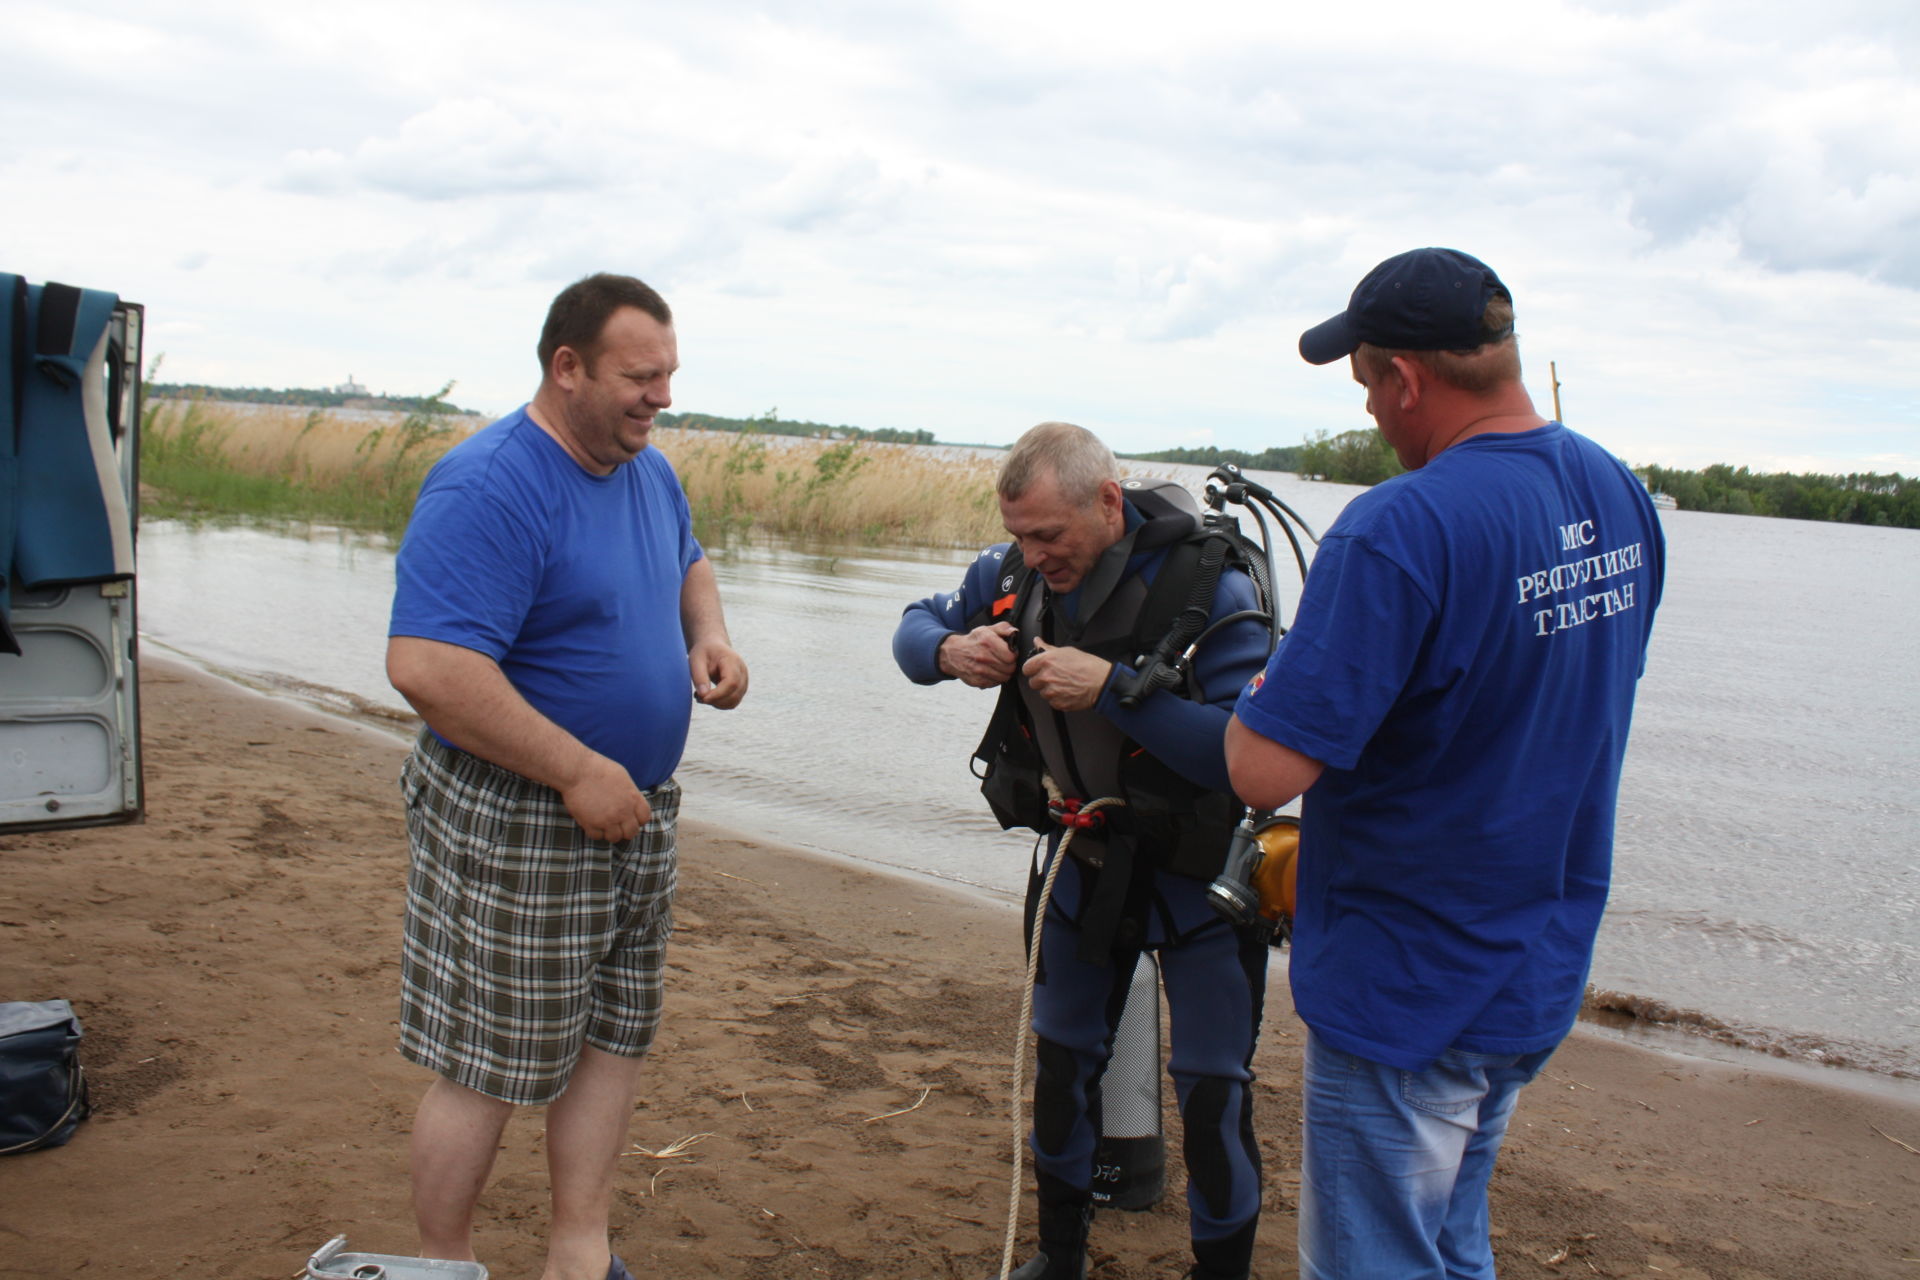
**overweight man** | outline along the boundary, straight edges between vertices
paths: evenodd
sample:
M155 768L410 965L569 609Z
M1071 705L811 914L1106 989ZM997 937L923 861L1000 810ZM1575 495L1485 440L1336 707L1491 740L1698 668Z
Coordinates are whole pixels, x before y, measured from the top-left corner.
M625 1140L640 1061L655 1037L676 873L677 768L695 701L731 709L747 691L747 668L730 643L712 568L692 534L689 508L670 464L648 441L679 364L672 313L656 291L630 277L600 273L569 286L554 299L537 349L543 377L533 401L456 446L427 475L399 556L387 662L390 679L426 722L401 774L412 857L406 899L400 1052L437 1074L418 1109L410 1147L413 1196L423 1256L469 1261L475 1204L488 1179L504 1125L516 1106L544 1106L553 1218L543 1280L626 1280L629 1273L610 1248L608 1221L614 1170Z

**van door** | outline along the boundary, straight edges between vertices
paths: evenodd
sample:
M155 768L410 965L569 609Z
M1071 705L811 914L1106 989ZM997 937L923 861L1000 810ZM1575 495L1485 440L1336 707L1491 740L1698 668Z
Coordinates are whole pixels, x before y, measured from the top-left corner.
M108 294L49 284L39 289L0 273L0 304L9 311L0 356L0 621L0 832L141 821L144 808L138 688L137 579L134 571L143 308Z

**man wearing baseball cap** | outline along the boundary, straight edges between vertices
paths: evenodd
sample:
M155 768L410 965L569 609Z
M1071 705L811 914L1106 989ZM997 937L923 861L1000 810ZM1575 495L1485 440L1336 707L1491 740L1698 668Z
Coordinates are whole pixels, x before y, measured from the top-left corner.
M1301 1278L1493 1278L1487 1184L1518 1093L1571 1028L1580 1005L1609 880L1616 794L1636 686L1663 582L1663 536L1643 485L1600 446L1537 414L1521 380L1510 292L1487 265L1457 250L1428 248L1391 257L1362 279L1344 311L1303 334L1299 350L1314 365L1347 358L1377 426L1408 470L1352 500L1319 547L1292 630L1237 705L1225 744L1234 790L1246 803L1271 809L1304 794L1290 984L1307 1029L1299 1247Z

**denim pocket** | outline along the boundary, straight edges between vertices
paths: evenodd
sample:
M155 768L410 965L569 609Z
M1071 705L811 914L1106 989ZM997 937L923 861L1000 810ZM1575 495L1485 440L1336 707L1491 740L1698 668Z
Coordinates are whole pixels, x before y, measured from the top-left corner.
M1488 1067L1511 1059L1448 1050L1424 1071L1400 1071L1400 1089L1402 1100L1408 1105L1436 1115L1451 1116L1460 1114L1478 1105L1489 1092Z

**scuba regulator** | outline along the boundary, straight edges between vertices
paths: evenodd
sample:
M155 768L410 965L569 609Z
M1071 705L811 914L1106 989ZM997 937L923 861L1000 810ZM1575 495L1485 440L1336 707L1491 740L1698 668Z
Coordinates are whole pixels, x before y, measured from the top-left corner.
M1282 941L1289 935L1294 911L1299 833L1299 820L1287 815L1272 815L1260 820L1251 810L1235 831L1223 869L1207 888L1206 897L1217 913L1232 925L1243 928L1263 924L1277 931Z

